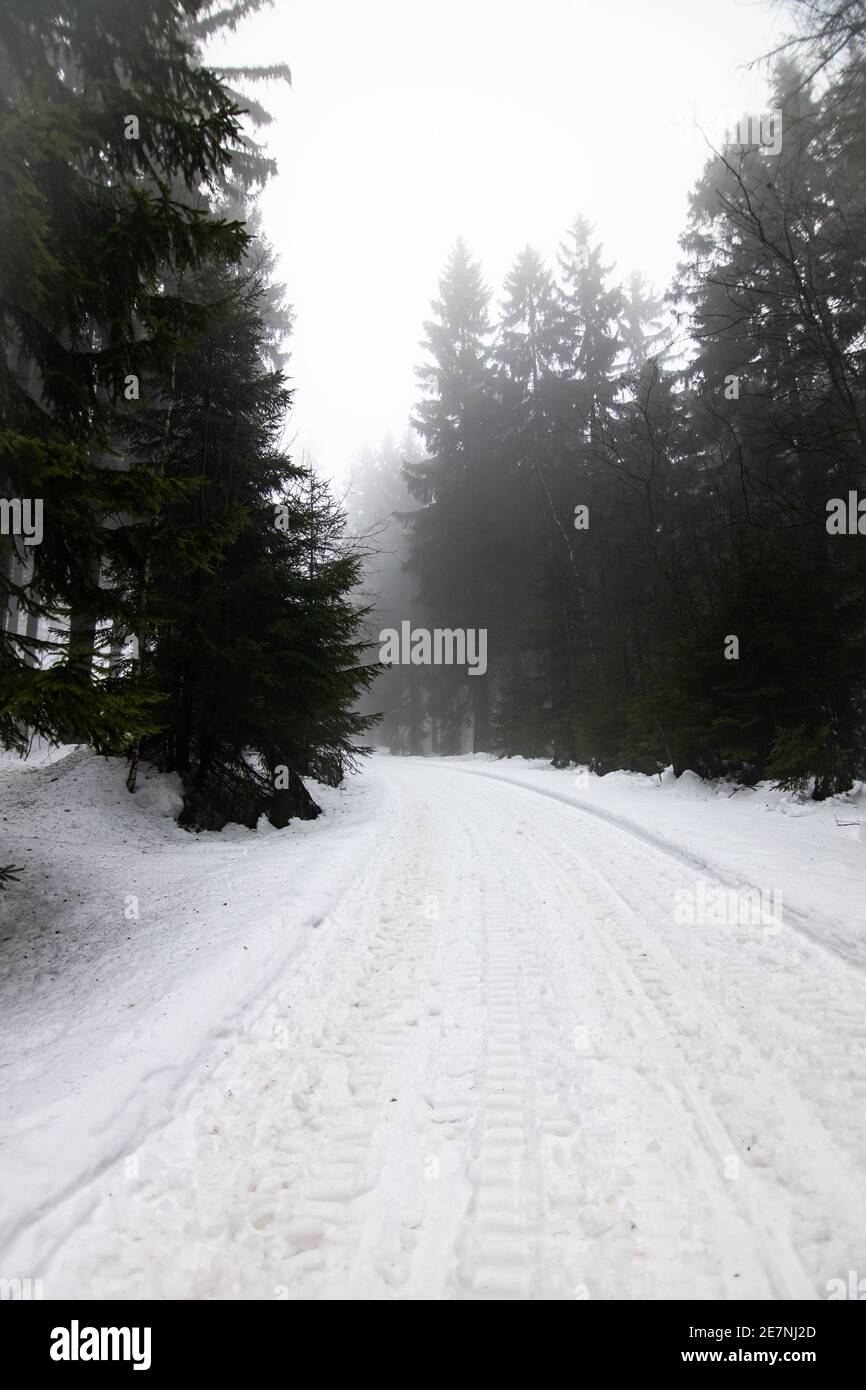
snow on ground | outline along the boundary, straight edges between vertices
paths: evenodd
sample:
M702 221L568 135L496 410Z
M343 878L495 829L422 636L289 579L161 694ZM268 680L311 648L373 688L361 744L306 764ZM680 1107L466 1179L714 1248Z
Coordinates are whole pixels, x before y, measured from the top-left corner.
M130 799L118 767L78 752L51 766L0 770L5 862L25 863L26 872L0 905L4 1141L1 1148L0 1274L44 1279L46 1296L343 1299L826 1297L827 1280L866 1269L866 1019L864 844L857 839L858 798L808 811L764 788L731 796L687 777L674 784L618 775L575 786L575 775L521 761L377 759L343 792L322 792L329 814L310 825L189 837L171 821L177 788L154 776ZM682 905L744 900L744 886L783 893L780 915L683 918Z
M125 790L125 766L81 750L55 763L43 756L35 769L7 757L0 768L0 861L24 867L20 879L0 896L0 1242L0 1250L15 1249L14 1238L43 1208L51 1212L49 1245L65 1235L55 1202L104 1170L110 1173L143 1135L166 1120L183 1089L213 1068L248 1026L285 968L353 877L359 860L379 829L375 792L351 778L345 791L316 790L329 815L282 830L230 827L220 834L190 835L173 822L181 802L175 778L144 772L134 797Z
M773 789L769 782L751 789L724 783L706 783L688 770L676 779L670 769L659 778L618 771L599 778L583 769L556 770L544 761L515 758L496 761L477 757L440 760L480 775L507 778L563 797L651 837L652 841L686 859L696 868L707 868L732 886L750 885L782 894L783 915L835 949L866 966L866 788L857 782L850 793L818 802Z

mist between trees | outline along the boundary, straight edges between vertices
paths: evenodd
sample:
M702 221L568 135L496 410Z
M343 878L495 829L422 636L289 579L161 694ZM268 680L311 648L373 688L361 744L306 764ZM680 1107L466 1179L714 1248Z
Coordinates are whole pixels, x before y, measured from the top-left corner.
M486 629L489 661L484 677L447 665L402 665L380 675L362 708L387 711L376 738L397 753L492 751L654 773L668 766L750 782L767 777L821 799L864 775L864 682L866 674L866 540L857 523L866 476L866 6L811 0L793 5L800 35L774 55L766 97L772 124L746 112L737 128L760 134L712 149L691 198L677 275L663 296L635 272L620 286L585 215L567 228L553 269L529 246L519 252L500 292L494 296L467 244L456 241L431 309L414 426L400 447L389 442L360 462L351 499L354 525L377 532L380 554L367 568L364 592L376 604L372 634L410 622L424 628Z

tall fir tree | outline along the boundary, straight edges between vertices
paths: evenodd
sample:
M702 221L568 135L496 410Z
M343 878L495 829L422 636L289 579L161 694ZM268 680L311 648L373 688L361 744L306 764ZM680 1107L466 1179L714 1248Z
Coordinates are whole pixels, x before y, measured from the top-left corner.
M203 273L196 290L209 322L179 357L171 400L148 404L129 424L130 444L138 461L179 483L196 482L163 508L142 555L138 592L147 591L147 621L141 629L143 676L166 697L157 712L161 729L144 740L143 754L161 768L181 773L187 792L182 822L193 828L219 829L230 819L253 825L265 813L276 824L318 812L302 781L305 776L336 783L355 757L354 743L370 722L351 708L376 671L362 662L366 643L357 633L364 615L350 599L360 571L360 558L340 542L342 518L310 471L289 460L278 445L290 400L281 371L266 367L267 329L261 282L247 271L230 268Z
M164 495L160 480L149 472L117 468L112 456L116 416L144 378L167 380L187 314L160 276L165 265L180 273L212 257L237 258L246 243L242 227L212 219L202 208L199 193L227 167L239 136L237 110L215 75L197 65L183 29L200 6L193 0L159 0L145 7L119 0L59 0L34 4L10 0L0 19L0 232L9 250L0 273L0 473L6 493L42 501L45 536L33 555L32 576L24 585L7 543L0 575L5 597L23 607L32 621L69 616L71 637L62 644L5 630L0 638L0 733L7 744L24 747L28 729L49 738L77 736L104 750L119 748L149 727L148 700L134 682L109 676L94 682L92 670L97 625L123 616L114 580L129 565L136 526L145 526ZM176 195L179 182L192 191L187 202Z
M489 312L490 293L464 241L456 241L433 304L434 317L425 324L425 346L431 360L417 370L425 391L413 422L429 452L427 460L406 468L410 491L423 506L412 518L410 569L418 584L420 596L437 627L486 629L495 638L497 556L497 462L493 431L495 418L491 360ZM490 673L464 679L456 668L441 668L434 673L438 696L436 716L455 741L466 714L471 710L474 751L487 750L490 738Z

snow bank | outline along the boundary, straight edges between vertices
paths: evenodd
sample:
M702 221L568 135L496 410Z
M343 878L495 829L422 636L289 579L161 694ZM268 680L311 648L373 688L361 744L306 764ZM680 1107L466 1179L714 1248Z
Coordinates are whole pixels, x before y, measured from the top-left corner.
M174 824L181 797L177 779L143 769L134 797L125 790L125 765L80 749L32 766L7 757L0 766L0 862L23 867L20 880L0 896L0 1067L4 1115L0 1145L0 1249L6 1249L38 1213L134 1148L140 1137L168 1120L185 1083L210 1068L230 1037L244 1030L287 962L303 950L311 932L357 871L387 810L383 791L353 777L345 790L315 788L326 816L263 834L232 826L220 834L191 835Z

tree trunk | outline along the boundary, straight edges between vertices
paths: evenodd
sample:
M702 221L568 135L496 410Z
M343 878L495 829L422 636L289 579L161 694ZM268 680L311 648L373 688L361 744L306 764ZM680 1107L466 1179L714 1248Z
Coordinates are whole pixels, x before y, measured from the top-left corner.
M489 687L488 674L470 677L473 688L473 752L490 752L489 705Z

